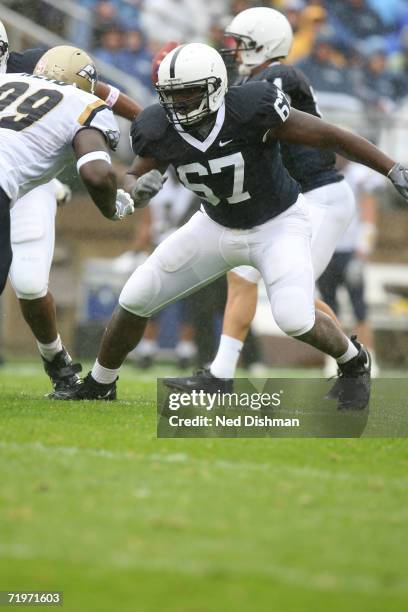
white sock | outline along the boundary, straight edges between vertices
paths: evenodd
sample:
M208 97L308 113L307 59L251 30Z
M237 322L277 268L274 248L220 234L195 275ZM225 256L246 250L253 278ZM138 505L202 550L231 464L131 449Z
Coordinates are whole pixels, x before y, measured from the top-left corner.
M243 342L232 337L222 334L217 354L210 367L210 371L212 375L218 378L230 379L234 377L235 372L243 345Z
M91 373L93 379L99 383L104 384L109 384L113 383L116 379L118 375L120 368L116 369L109 369L104 367L99 364L98 360L96 360Z
M179 341L175 349L177 357L186 359L190 359L196 355L197 351L195 344L191 341Z
M359 351L358 350L352 342L348 339L348 347L345 353L338 358L337 359L337 363L340 364L344 364L346 363L355 357L356 357Z
M140 355L144 357L150 357L154 356L157 352L158 349L157 345L157 341L153 340L142 339L138 345L135 350L136 354Z
M52 342L48 344L44 344L37 341L38 348L40 353L44 359L51 362L57 353L59 353L63 348L61 339L59 334L56 339Z

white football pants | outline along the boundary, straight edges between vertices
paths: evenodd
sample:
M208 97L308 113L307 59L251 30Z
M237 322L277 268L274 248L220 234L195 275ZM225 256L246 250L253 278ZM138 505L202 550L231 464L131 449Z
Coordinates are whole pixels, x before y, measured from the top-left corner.
M344 180L337 183L333 183L316 189L304 194L308 207L312 228L312 240L311 245L312 259L315 281L319 278L326 268L332 257L338 242L350 223L355 213L356 204L354 195L348 183ZM261 279L260 273L251 266L240 266L233 269L234 273L251 283L257 284Z
M55 239L56 192L54 182L53 181L37 187L16 201L10 212L11 220L11 239L13 258L10 273L10 279L15 292L18 298L28 300L34 300L45 296L48 291L49 276L53 256Z
M238 265L248 265L256 267L260 272L265 283L275 321L284 332L293 336L303 335L313 327L315 318L314 301L314 280L310 246L311 226L305 198L300 194L298 201L282 214L259 226L246 230L229 229L213 221L202 211L198 212L182 227L160 244L144 264L137 268L124 287L119 298L120 305L129 312L144 317L153 314L168 304L195 291Z

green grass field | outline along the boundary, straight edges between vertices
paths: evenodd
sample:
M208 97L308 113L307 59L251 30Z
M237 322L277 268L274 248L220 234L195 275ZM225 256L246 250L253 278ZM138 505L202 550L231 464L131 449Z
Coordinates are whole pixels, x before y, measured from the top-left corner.
M54 403L41 399L48 385L39 367L17 365L0 369L0 459L1 481L0 518L0 590L64 590L64 609L70 612L138 611L207 612L213 611L340 612L401 612L408 609L407 555L408 483L408 447L403 439L251 439L156 440L155 384L152 377L138 378L136 372L126 368L120 382L120 401L113 403Z

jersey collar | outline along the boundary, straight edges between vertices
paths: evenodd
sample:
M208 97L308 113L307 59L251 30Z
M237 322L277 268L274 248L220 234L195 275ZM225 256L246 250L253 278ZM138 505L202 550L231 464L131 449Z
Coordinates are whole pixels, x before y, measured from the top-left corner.
M184 140L189 144L202 152L206 152L214 142L219 134L223 126L225 118L225 102L223 102L217 112L217 115L215 123L211 131L205 140L201 141L190 134L184 131L181 125L177 124L176 123L175 128L180 136Z

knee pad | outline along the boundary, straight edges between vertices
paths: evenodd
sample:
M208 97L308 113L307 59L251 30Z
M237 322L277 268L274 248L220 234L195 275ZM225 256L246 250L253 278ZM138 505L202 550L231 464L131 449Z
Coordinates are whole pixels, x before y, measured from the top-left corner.
M281 330L288 335L296 337L305 334L314 326L315 320L315 312L313 302L307 294L302 288L291 287L278 289L274 295L271 306L274 319Z
M12 285L17 297L24 300L32 300L39 299L47 295L48 291L48 279L44 279L41 274L34 276L30 270L17 272L11 268L10 278Z
M155 309L155 301L160 292L161 282L159 275L153 266L144 264L136 269L123 288L119 298L119 302L120 306L130 313L143 317L148 317Z

